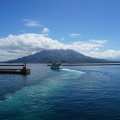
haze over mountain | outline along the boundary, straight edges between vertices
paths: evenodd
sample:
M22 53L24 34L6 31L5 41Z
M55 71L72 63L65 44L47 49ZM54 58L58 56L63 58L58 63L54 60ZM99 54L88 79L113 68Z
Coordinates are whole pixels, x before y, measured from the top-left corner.
M93 62L97 63L102 62L100 63L107 62L109 61L102 59L98 59L87 56L84 55L75 51L71 50L67 49L69 50L65 50L61 49L59 50L55 49L53 50L44 50L40 52L27 56L20 58L19 58L15 60L7 61L10 62L33 62L46 63L50 63L50 62L58 60L64 63L93 63Z

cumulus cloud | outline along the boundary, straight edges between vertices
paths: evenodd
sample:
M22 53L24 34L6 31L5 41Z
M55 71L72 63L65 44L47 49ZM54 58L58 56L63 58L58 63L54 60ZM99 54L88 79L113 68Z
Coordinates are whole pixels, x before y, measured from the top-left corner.
M48 38L41 34L35 34L29 33L31 34L22 34L17 36L13 35L9 35L9 36L5 38L1 38L0 41L0 52L1 50L0 55L3 56L4 54L4 60L5 60L21 57L25 56L38 52L42 50L49 49L62 49L65 45L61 43L60 44L57 40L53 40L49 38ZM3 61L3 58L2 59Z
M27 19L23 19L24 22L25 20L25 26L30 27L38 27L42 26L40 22L38 21Z
M94 41L93 43L90 39L89 41L83 42L84 41L73 42L69 44L69 47L75 50L76 51L84 53L82 52L88 52L96 50L95 51L97 50L103 46L103 42L105 45L106 41L105 43L106 40L101 40L101 42L98 40L94 40ZM100 42L97 42L98 41Z
M79 34L74 34L76 33L72 34L69 34L70 37L76 37L81 35Z
M104 50L106 51L100 52L93 51L89 52L89 54L87 53L85 54L96 58L100 58L103 59L104 58L110 60L120 60L120 50Z
M48 33L50 30L48 28L44 28L42 32L43 33Z
M30 55L43 50L60 49L71 49L81 53L85 55L97 58L112 59L119 59L120 61L120 50L117 51L113 50L108 50L101 52L100 51L101 47L105 47L104 46L107 42L107 40L94 40L82 41L74 42L67 44L62 43L57 40L52 40L54 39L49 38L42 34L38 34L31 33L27 34L15 35L9 35L9 36L5 38L1 38L0 41L0 53L1 59L0 61L6 61L12 59L14 59L25 56Z
M42 32L44 34L42 35L48 36L48 35L50 31L48 28L44 28Z

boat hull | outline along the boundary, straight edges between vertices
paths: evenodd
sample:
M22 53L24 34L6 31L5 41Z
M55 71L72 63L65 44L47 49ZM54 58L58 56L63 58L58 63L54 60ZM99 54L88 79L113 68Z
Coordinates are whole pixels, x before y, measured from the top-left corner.
M60 65L59 67L51 66L51 69L62 69L62 67Z
M54 62L52 63L50 68L53 69L61 69L62 67L61 68L61 63L59 62Z

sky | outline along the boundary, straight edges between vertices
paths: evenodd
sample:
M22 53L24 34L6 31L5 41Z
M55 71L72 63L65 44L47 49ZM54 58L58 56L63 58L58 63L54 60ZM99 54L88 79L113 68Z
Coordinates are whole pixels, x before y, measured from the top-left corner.
M120 0L0 0L0 54L1 58L0 61L5 61L22 57L30 55L43 50L60 49L71 49L83 54L89 56L96 58L106 59L111 60L120 60Z

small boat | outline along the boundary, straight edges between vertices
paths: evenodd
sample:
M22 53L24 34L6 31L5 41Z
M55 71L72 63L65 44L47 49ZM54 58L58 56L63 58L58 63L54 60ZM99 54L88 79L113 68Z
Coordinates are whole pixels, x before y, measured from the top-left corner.
M61 69L63 67L60 65L63 65L59 62L54 62L50 65L51 67L49 68L54 69Z

